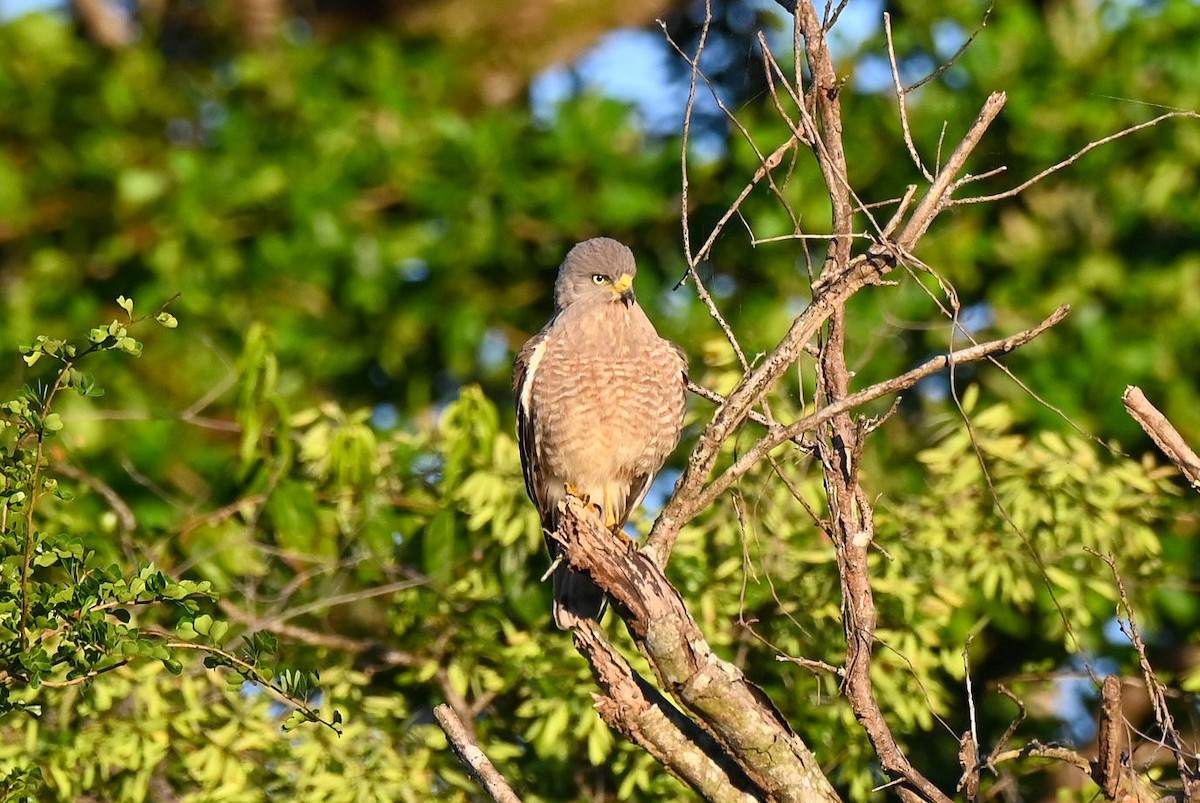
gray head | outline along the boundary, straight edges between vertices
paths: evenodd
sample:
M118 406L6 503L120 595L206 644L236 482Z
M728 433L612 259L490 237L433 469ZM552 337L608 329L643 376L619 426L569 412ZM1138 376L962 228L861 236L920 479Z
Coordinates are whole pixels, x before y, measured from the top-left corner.
M555 285L555 312L560 311L572 304L594 304L621 303L628 306L634 303L633 280L636 275L636 266L633 254L629 248L614 239L600 237L581 242L572 248L561 265Z

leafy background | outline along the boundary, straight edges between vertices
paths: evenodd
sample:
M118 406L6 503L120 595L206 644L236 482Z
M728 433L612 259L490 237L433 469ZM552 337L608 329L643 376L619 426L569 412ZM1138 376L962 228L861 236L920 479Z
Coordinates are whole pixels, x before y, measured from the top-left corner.
M737 377L736 361L689 286L671 290L684 268L679 236L681 63L667 60L652 113L594 82L585 48L634 13L590 11L573 37L497 41L472 49L449 12L368 24L323 12L292 18L272 48L241 43L230 7L149 21L133 45L106 51L58 14L21 15L0 25L0 331L3 398L52 377L51 359L28 368L17 347L41 335L82 341L90 328L123 318L114 298L132 296L141 314L172 298L178 329L141 328L144 354L89 357L105 397L60 396L62 432L48 442L49 471L74 498L44 498L38 522L92 554L87 566L129 577L151 562L171 577L212 586L196 609L227 625L216 642L233 651L274 633L278 666L320 671L309 702L343 717L343 737L316 725L280 732L290 707L236 673L206 671L200 653L176 650L177 676L152 653L81 686L10 689L17 706L0 720L0 787L11 800L413 800L478 798L429 713L442 700L474 715L479 742L527 799L665 799L685 793L647 757L611 736L590 707L591 677L565 637L550 630L540 533L520 480L507 379L513 353L546 318L553 272L571 243L601 233L627 241L640 259L639 297L665 334L686 347L696 381L726 389ZM1086 665L1102 673L1136 666L1113 625L1115 589L1107 567L1082 548L1116 555L1168 680L1196 689L1195 507L1119 404L1124 385L1139 384L1194 444L1200 441L1200 240L1196 233L1200 126L1174 120L1101 148L1011 201L959 207L941 219L917 255L955 290L977 337L1028 327L1063 302L1074 306L1067 322L1005 361L1036 397L993 366L960 370L953 381L973 427L969 437L945 376L923 384L876 436L864 470L879 498L880 696L902 740L922 747L919 765L951 788L966 714L964 650L968 653L985 741L1001 734L1016 710L995 688L1005 682L1032 704L1020 733L1087 744L1091 685L1075 680ZM1200 10L1188 0L999 5L962 58L912 98L913 137L928 161L966 129L987 92L1004 89L1010 101L970 170L1008 169L972 188L1003 191L1095 139L1173 108L1200 108L1194 58ZM670 570L710 640L770 693L852 799L880 798L873 757L832 679L775 659L779 654L837 662L841 629L833 552L777 477L751 475L686 531ZM906 155L887 79L879 5L853 3L840 46L850 171L865 201L898 197L919 176ZM804 253L792 242L752 247L744 228L730 228L701 272L750 355L769 347L807 300ZM938 281L916 272L856 300L852 341L861 386L947 349L950 327L937 308ZM762 4L732 3L716 19L706 69L763 152L787 137L764 87L753 31L765 24L782 43L778 16ZM759 165L753 150L709 103L699 105L689 191L693 238L701 239ZM905 79L916 79L950 56L986 15L982 2L944 8L888 2ZM801 159L783 191L811 231L829 217L813 165ZM756 191L743 208L744 224L759 238L789 233L792 224L769 193ZM132 611L134 629L187 630L188 612L162 605ZM680 45L695 49L696 9L660 8ZM800 455L781 467L815 505L818 485ZM775 411L797 411L808 389L803 369ZM569 88L550 110L536 100L548 73ZM497 60L506 47L527 52L527 65ZM520 91L496 93L485 77L499 74ZM690 432L711 408L696 400Z

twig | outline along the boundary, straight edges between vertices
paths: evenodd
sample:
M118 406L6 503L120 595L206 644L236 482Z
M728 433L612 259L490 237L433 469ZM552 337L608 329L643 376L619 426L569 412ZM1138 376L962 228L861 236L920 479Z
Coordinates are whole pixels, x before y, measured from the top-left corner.
M976 119L937 176L910 219L896 239L896 246L906 252L912 251L940 211L955 203L950 197L953 190L955 177L962 171L968 158L1005 105L1007 98L1005 93L997 92L989 96Z
M902 84L894 46L890 13L885 12L883 16L888 54L904 140L912 161L927 181L932 182L933 177L924 164L914 143L908 121L906 97L909 92Z
M996 194L951 200L950 205L959 205L991 202L1012 197L1022 192L1046 177L1072 164L1091 150L1146 128L1152 127L1168 119L1177 118L1185 118L1200 119L1200 113L1191 111L1177 111L1164 114L1145 122L1131 126L1097 140L1091 142L1065 159L1047 168L1013 188Z
M1023 758L1036 757L1051 759L1069 764L1078 768L1091 776L1091 764L1087 759L1072 749L1055 745L1044 745L1035 740L1023 746L1004 751L994 755L989 761L989 766L997 766L1003 763Z
M1200 459L1170 422L1147 398L1141 389L1136 386L1128 386L1122 397L1125 409L1151 438L1162 451L1180 470L1194 489L1200 492Z
M705 16L699 40L695 60L688 59L691 69L688 99L686 104L682 134L681 157L681 211L682 233L685 255L690 269L696 263L692 254L690 234L688 153L692 120L699 73L699 59L705 45L711 21L711 0L705 0ZM660 21L660 25L666 34L665 24Z
M475 779L496 803L520 803L520 799L508 783L483 752L469 737L461 721L450 706L443 704L434 707L434 715L439 725L445 733L451 748L468 769Z
M719 405L725 403L725 397L719 393L689 380L688 385L688 390L698 396ZM757 411L751 410L747 417L754 422L770 429L780 426ZM797 436L790 439L803 449L808 449L807 445L802 442L800 438Z

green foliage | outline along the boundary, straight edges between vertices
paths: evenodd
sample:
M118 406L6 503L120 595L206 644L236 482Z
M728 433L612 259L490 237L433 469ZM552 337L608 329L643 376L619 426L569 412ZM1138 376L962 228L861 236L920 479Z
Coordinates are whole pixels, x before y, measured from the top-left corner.
M978 389L963 394L969 428L949 419L939 424L919 458L927 479L923 492L876 500L876 546L871 562L879 621L873 681L889 722L901 741L931 755L945 721L956 734L969 727L962 701L968 660L979 700L993 706L985 679L998 679L1021 690L1038 687L1010 679L1026 671L1034 678L1082 653L1085 660L1128 656L1128 647L1109 642L1102 629L1117 609L1117 586L1099 555L1113 556L1140 612L1151 609L1155 585L1167 574L1179 581L1181 569L1163 566L1161 536L1179 523L1174 470L1128 459L1084 437L1047 433L1033 439L1014 431L1018 423L1005 405L977 409ZM768 466L746 477L733 497L718 504L681 538L670 569L711 642L738 656L792 722L807 723L808 733L820 733L825 754L840 756L834 776L857 799L875 798L874 754L838 691L838 678L776 661L777 655L839 664L843 656L842 614L835 551L802 504ZM817 517L825 514L820 480L804 467L781 459L780 469ZM888 468L875 457L862 470L868 486ZM994 735L1003 731L1014 712L1001 705ZM957 745L951 738L943 747L951 760Z
M275 642L264 634L255 634L238 656L222 648L230 624L201 611L200 601L214 599L208 580L174 579L151 564L130 567L108 562L102 531L81 527L63 528L71 519L61 511L75 500L54 476L48 449L64 429L63 417L54 409L59 391L74 390L81 397L98 397L104 392L77 366L99 352L114 351L140 357L143 345L129 331L150 317L134 318L134 301L121 295L116 301L128 319L91 329L84 345L44 336L19 349L31 369L43 358L58 364L50 380L24 387L17 397L0 404L0 639L0 721L14 723L24 716L31 724L107 675L157 662L172 675L182 674L186 650L203 653L205 666L231 668L236 686L256 682L297 706L284 728L306 721L323 722L336 731L341 716L336 711L328 722L305 702L315 693L317 673L287 669L273 680L269 657ZM48 788L68 797L61 765L44 768L19 754L0 759L6 800L38 800L37 789ZM164 327L174 328L175 318L161 308L152 317ZM157 623L174 621L180 642ZM57 499L57 510L45 513L49 498Z
M525 108L476 108L466 74L437 43L376 34L175 62L146 43L103 54L54 17L30 16L0 28L0 106L22 112L0 116L0 344L30 344L0 368L5 388L53 372L4 404L0 627L5 717L0 722L0 789L6 799L474 799L479 795L429 718L432 704L447 699L473 713L480 743L527 800L673 799L684 792L644 754L608 732L590 706L591 677L565 637L550 630L542 535L522 487L507 387L511 354L546 317L554 268L572 242L599 232L630 241L640 261L638 296L662 330L687 348L696 380L727 391L741 371L715 323L680 289L676 143L647 141L621 105L585 97L564 103L553 121L533 121ZM1099 657L1127 663L1128 650L1103 635L1115 605L1107 567L1083 547L1115 557L1147 627L1167 645L1195 640L1195 522L1180 514L1161 468L1121 459L1075 433L996 370L962 366L957 382L978 387L969 436L951 403L914 393L875 437L862 469L878 502L875 568L881 632L876 680L891 723L937 773L954 774L956 747L935 720L964 731L963 651L967 645L983 734L1000 734L1014 712L990 684ZM1063 301L1076 307L1068 322L1004 361L1087 430L1141 451L1117 399L1124 383L1140 382L1187 432L1196 423L1195 330L1166 324L1200 315L1190 182L1200 150L1190 122L1147 131L1095 152L1010 204L959 207L940 219L918 256L955 284L964 305L986 302L995 319L977 335L1018 330ZM713 644L774 697L852 799L878 798L874 759L832 676L776 659L781 655L836 663L842 656L840 593L832 547L820 536L821 489L804 457L780 450L781 467L808 508L766 470L752 474L687 530L669 570ZM966 127L987 91L1006 89L1010 104L970 169L1010 168L979 188L1002 189L1153 109L1113 97L1196 108L1189 4L1171 1L1135 20L1117 4L1100 4L1104 26L1057 6L1004 3L959 64L909 98L914 137L926 156ZM701 271L751 358L778 338L807 299L805 257L790 243L752 245L732 227ZM935 327L939 282L921 273L856 297L849 343L858 387L911 366L949 344L948 326ZM898 197L913 180L890 97L853 89L843 92L850 172L867 203ZM736 137L721 160L691 163L689 199L694 244L761 164L753 148ZM941 54L937 31L973 28L983 8L898 4L893 16L904 68ZM780 189L812 234L829 218L812 161L800 159ZM756 238L790 234L793 223L765 184L739 210ZM729 105L767 152L789 135L765 95ZM806 366L771 406L784 419L811 399L811 371ZM177 292L182 298L135 329L133 301ZM102 364L106 397L78 361L139 355ZM317 715L344 730L280 728ZM72 342L36 336L41 331L88 333ZM871 40L844 63L884 52Z

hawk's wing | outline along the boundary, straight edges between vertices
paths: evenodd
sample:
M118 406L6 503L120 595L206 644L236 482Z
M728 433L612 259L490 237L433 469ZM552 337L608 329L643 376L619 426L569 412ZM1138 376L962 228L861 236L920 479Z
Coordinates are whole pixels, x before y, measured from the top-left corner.
M545 492L535 439L536 409L532 403L533 396L532 389L537 370L546 348L551 322L526 343L517 356L514 366L513 385L516 402L517 432L525 485L528 494L540 515L545 527L554 513Z

